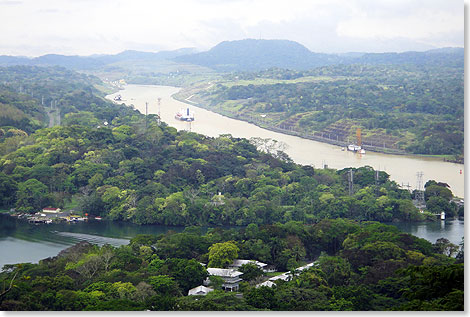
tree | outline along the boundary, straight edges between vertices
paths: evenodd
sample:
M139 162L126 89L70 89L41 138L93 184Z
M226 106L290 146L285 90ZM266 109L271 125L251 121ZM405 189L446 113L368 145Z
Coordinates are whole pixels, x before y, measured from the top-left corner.
M242 278L246 281L251 281L256 279L263 275L263 271L256 264L252 263L248 263L243 265L242 265L239 270L239 271L243 273Z
M232 261L237 258L239 249L233 240L221 243L216 243L209 247L209 260L208 267L218 267L223 268L234 262Z
M158 270L158 274L167 275L173 278L178 284L182 290L183 293L187 293L188 290L202 284L203 280L207 277L207 271L199 262L194 259L189 260L187 259L170 258L165 260ZM154 260L150 265L155 266Z
M18 184L17 201L16 205L19 211L31 213L40 209L46 205L48 201L48 190L47 186L35 179L33 178L26 181Z
M327 256L323 255L318 260L318 265L321 270L326 274L326 278L330 286L347 285L352 273L350 263L345 259L341 257L335 256Z
M11 177L2 172L0 172L0 206L7 207L7 206L11 206L16 200L16 194L18 187L18 185L16 181Z
M253 288L244 296L248 304L260 309L271 309L277 306L276 299L276 290L272 288L263 286L257 288Z
M175 282L173 278L166 275L159 275L155 276L152 276L148 278L149 283L157 293L171 295L175 296L180 294L177 283Z
M458 252L458 246L457 246L449 241L448 239L444 238L439 238L433 246L434 246L435 252L446 255L446 256L450 257L457 252Z

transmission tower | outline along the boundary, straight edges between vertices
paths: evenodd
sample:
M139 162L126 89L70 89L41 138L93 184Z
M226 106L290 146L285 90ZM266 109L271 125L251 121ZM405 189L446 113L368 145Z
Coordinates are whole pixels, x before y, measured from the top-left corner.
M158 122L160 125L161 119L161 98L159 97L157 98L158 106Z
M351 196L353 193L354 177L354 171L351 169L350 169L348 174L349 190L349 195Z
M148 102L146 102L145 105L145 127L147 130L147 124L148 108Z
M417 187L415 193L415 199L417 203L418 208L421 208L425 206L424 194L423 185L423 172L418 172L417 175Z

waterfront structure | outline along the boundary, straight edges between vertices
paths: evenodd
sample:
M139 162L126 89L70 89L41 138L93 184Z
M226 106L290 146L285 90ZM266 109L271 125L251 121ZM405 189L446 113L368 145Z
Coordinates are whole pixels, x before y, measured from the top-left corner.
M54 213L56 214L61 212L61 209L59 208L43 208L42 212L45 213Z

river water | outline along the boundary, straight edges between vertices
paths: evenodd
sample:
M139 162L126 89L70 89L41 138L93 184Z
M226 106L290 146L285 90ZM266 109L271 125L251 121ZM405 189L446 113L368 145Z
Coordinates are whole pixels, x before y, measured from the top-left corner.
M179 130L183 129L214 137L224 134L230 134L235 137L249 138L253 137L270 138L280 141L287 145L285 152L298 164L311 165L318 168L327 165L331 168L340 169L348 167L358 167L367 165L386 172L390 174L390 178L400 185L410 185L411 190L417 188L417 172L423 172L423 185L431 179L449 184L452 191L458 197L464 197L464 165L442 161L441 159L418 156L392 155L372 152L368 151L365 155L362 155L347 151L342 151L340 147L298 137L270 131L249 123L229 118L201 108L186 104L171 98L174 93L178 92L180 88L166 86L144 85L126 85L123 90L108 96L111 100L120 93L125 104L132 105L142 113L145 113L145 103L148 102L148 114L158 114L159 110L163 121ZM179 121L174 118L176 113L183 108L189 108L195 115L195 121L191 123ZM161 98L160 109L157 102L157 98Z

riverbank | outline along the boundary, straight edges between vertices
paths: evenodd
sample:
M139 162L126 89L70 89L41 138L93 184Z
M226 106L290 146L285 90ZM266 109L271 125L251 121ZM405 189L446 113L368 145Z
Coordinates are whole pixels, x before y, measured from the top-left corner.
M347 151L342 151L340 146L303 138L296 136L269 130L247 122L230 118L186 102L182 102L172 98L182 88L167 86L139 85L125 85L124 89L115 94L107 95L107 99L113 100L116 95L120 93L125 104L145 113L145 106L148 102L148 114L160 114L163 121L178 130L186 130L212 137L217 137L223 134L229 134L236 138L244 138L249 139L253 137L276 140L282 144L286 145L284 150L295 163L320 168L327 166L331 168L340 170L344 168L370 166L375 169L388 173L391 179L404 188L414 189L417 182L417 172L423 172L423 184L429 180L433 180L448 183L455 196L465 198L464 183L464 166L460 164L445 162L440 158L427 157L412 155L393 155L370 151L365 155ZM183 108L188 108L195 113L195 121L190 123L181 121L175 119L175 114ZM157 101L160 97L161 102L159 107Z
M179 91L171 96L175 100L213 112L232 119L246 122L267 130L275 132L298 137L323 143L344 147L349 146L348 142L340 141L335 139L304 133L290 129L285 129L270 125L263 121L260 117L244 116L239 114L226 111L221 111L221 109L214 109L193 101L187 100L190 98L185 98L178 96ZM402 155L420 157L440 159L445 162L464 164L464 159L457 159L451 155L429 155L410 153L403 150L375 146L363 144L363 148L367 151L391 155Z

